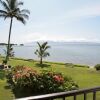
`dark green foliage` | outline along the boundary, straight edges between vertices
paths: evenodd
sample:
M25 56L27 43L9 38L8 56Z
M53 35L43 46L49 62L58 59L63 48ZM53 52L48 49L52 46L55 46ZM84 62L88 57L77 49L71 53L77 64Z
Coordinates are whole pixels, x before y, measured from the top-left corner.
M98 65L95 65L95 67L97 71L100 70L100 64L96 64Z

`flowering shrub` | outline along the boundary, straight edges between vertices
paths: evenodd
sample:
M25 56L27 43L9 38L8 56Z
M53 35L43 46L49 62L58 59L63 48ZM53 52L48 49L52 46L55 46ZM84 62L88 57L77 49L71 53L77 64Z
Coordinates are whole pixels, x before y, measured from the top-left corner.
M14 92L16 93L14 94L19 93L24 93L24 96L35 95L50 93L59 92L71 90L79 88L78 87L78 86L72 79L68 77L64 77L61 73L59 73L48 71L43 71L42 73L38 73L34 70L28 67L20 66L16 66L18 67L13 68L11 72L12 73L10 73L7 75L8 83L10 83Z

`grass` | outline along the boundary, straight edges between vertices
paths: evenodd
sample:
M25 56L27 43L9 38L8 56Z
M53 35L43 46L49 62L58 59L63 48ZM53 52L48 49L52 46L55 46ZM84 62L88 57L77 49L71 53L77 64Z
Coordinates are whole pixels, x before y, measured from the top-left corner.
M68 76L67 75L72 77L78 84L80 88L81 89L85 88L89 88L93 87L100 86L100 72L99 72L92 68L83 67L80 65L79 67L79 65L72 67L69 66L62 63L58 63L46 62L45 63L42 69L41 67L40 67L37 61L18 59L11 59L9 63L10 65L14 66L19 65L23 65L31 67L35 70L40 71L44 69L45 70L52 70L54 71L63 73L64 76ZM10 100L14 99L14 94L12 93L11 89L8 88L7 85L4 73L3 71L0 71L0 100ZM100 93L98 93L98 96L97 100L100 100ZM89 94L88 99L89 100L91 100L91 94ZM78 96L79 99L77 100L82 100L82 96ZM0 58L0 62L1 62L3 58ZM71 100L69 97L68 100Z

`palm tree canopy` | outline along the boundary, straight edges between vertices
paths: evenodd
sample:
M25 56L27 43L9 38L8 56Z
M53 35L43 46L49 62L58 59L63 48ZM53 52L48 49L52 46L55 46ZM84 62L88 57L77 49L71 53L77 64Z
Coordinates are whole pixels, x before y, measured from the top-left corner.
M37 42L39 49L36 50L35 54L39 56L39 57L43 56L42 57L50 56L50 55L46 50L51 47L47 45L49 43L47 42L43 42L45 43L41 44L38 42Z
M0 10L0 17L3 17L4 19L9 18L15 18L20 21L24 24L27 22L24 20L29 18L28 14L30 14L29 10L25 9L20 10L22 9L18 8L24 4L22 1L14 0L7 0L3 1L5 0L0 0L0 4L2 5L3 9L4 10Z

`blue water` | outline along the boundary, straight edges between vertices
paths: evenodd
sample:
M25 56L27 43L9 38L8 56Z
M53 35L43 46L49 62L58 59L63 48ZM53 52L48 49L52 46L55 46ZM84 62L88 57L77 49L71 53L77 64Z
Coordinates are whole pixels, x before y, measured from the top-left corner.
M44 59L46 61L60 62L69 63L82 64L86 65L90 65L94 66L96 64L100 63L100 45L94 44L54 44L56 45L51 44L50 46L52 47L48 50L50 52L50 56ZM30 59L34 59L38 60L38 58L34 53L37 47L38 46L35 45L31 46L14 46L15 56L16 57L26 58ZM4 55L4 53L3 49L5 49L5 47L4 46L0 46L0 54Z

